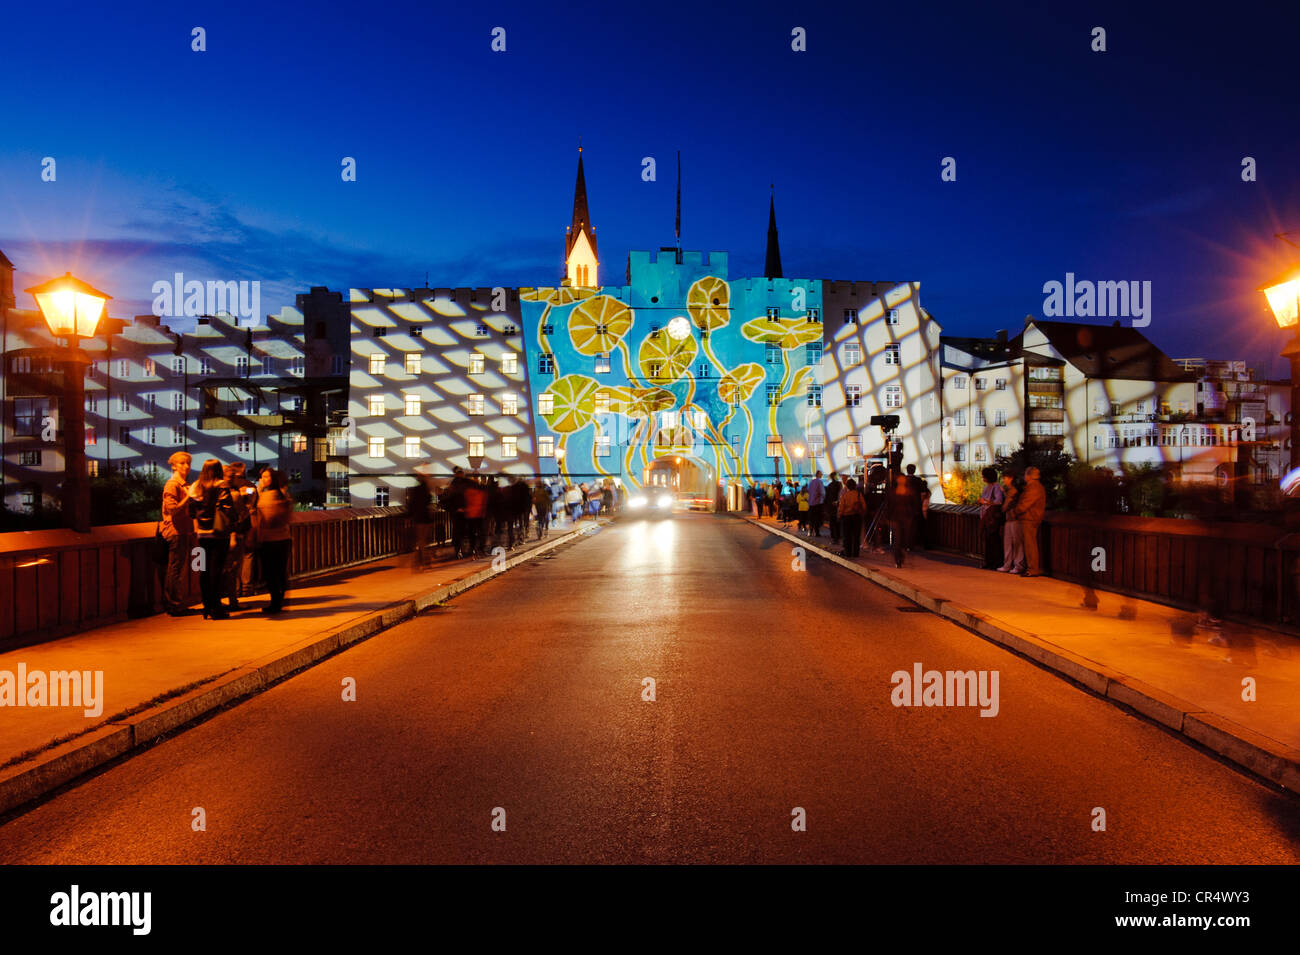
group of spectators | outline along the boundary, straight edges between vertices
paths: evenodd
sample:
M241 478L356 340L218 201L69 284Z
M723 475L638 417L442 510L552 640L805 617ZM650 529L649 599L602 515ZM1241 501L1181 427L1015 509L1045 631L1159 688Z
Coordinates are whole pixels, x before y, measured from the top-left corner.
M1032 467L1025 468L1023 486L1017 486L1013 473L1005 472L999 477L995 468L985 467L982 472L985 485L980 498L980 521L985 543L983 568L1030 577L1042 576L1039 549L1039 528L1046 512L1046 489L1041 482L1039 469Z
M271 598L261 612L275 614L283 610L288 581L288 567L291 547L290 526L295 506L283 471L263 467L255 481L248 479L244 462L223 463L213 458L205 461L197 478L191 483L192 456L178 451L168 459L173 474L164 486L157 536L166 546L159 556L164 567L163 594L166 611L173 616L189 614L185 583L187 564L198 568L205 619L228 619L230 611L242 608L238 598L251 595L258 565Z
M408 493L406 507L415 528L416 536L413 567L416 571L429 565L433 557L433 531L440 511L450 519L450 542L456 559L488 556L497 545L511 550L527 539L531 525L535 526L537 540L544 538L562 515L577 523L585 513L594 519L602 512L612 512L624 502L624 490L610 478L597 483L565 484L556 479L516 477L507 484L495 476L468 475L458 466L444 486L426 472L417 472L416 483Z

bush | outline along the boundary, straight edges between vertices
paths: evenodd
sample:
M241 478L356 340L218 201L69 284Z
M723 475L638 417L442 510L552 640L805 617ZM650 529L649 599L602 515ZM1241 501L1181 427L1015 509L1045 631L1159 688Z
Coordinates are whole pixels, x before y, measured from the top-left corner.
M132 473L126 476L117 473L113 473L90 479L91 511L91 525L96 526L113 524L136 523L159 520L161 513L161 499L165 481L160 477Z
M1024 471L1030 466L1039 468L1041 481L1047 493L1047 505L1049 509L1062 509L1068 505L1067 478L1075 460L1073 456L1063 451L1030 449L1023 444L1009 455L997 457L994 465L1000 474L1010 471L1015 477L1018 485L1022 484Z

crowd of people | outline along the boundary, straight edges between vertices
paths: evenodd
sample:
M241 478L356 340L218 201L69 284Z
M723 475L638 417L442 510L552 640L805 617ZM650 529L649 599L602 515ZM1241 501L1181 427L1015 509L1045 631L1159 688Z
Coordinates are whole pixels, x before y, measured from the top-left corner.
M811 538L820 537L825 526L832 544L841 544L843 557L859 557L864 540L869 548L892 552L896 566L902 567L906 553L915 547L927 547L927 521L931 493L924 479L917 475L915 465L909 463L903 472L892 474L882 465L873 466L860 481L832 473L827 481L819 469L806 484L790 480L750 485L746 492L747 507L758 517L771 516ZM1037 468L1026 468L1022 485L1018 486L1012 473L1000 475L992 467L983 469L985 487L980 501L985 569L1031 577L1041 576L1037 533L1046 509L1046 493Z
M488 556L497 546L510 550L526 541L533 528L539 541L548 535L551 525L566 520L576 523L586 516L594 520L600 513L611 513L625 504L625 490L610 477L594 483L565 484L558 479L516 477L507 484L495 476L468 475L458 466L444 486L425 471L417 471L415 484L407 494L406 509L417 532L412 566L416 571L429 565L433 558L433 534L439 511L447 515L450 522L450 545L456 559Z
M173 473L164 486L157 536L165 543L165 553L159 553L163 567L163 597L166 611L175 617L189 613L185 582L188 565L198 568L205 619L222 620L241 607L239 598L251 595L258 568L271 598L261 611L272 615L284 611L291 545L290 527L295 507L284 472L265 466L252 481L243 462L223 463L215 459L205 460L196 479L191 483L192 455L179 451L168 459Z

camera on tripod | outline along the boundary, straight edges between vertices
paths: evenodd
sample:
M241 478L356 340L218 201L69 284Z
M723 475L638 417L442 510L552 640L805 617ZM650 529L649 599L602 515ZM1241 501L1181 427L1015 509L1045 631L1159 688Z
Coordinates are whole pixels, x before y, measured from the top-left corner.
M873 484L882 483L887 479L892 483L893 477L901 473L902 465L902 442L893 439L893 434L900 425L900 415L873 415L870 420L871 425L880 427L884 433L886 441L888 467L886 472L878 475L879 481L872 481L869 474L868 479Z

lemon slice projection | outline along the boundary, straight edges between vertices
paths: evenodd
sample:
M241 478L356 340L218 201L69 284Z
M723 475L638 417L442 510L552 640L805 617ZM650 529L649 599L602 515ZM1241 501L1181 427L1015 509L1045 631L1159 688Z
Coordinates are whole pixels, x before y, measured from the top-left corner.
M682 376L698 353L698 346L693 336L677 339L661 331L647 336L642 342L638 352L638 364L641 376L645 379L659 381L674 381Z
M642 418L649 417L660 411L671 409L676 403L676 397L672 392L662 388L654 387L650 388L629 388L625 414L632 418Z
M810 342L822 340L822 326L803 317L774 319L764 317L748 321L742 327L742 335L752 341L768 344L777 344L784 350L794 349Z
M696 326L704 330L712 330L727 325L730 320L730 293L728 283L722 279L714 276L707 276L694 282L687 293L687 308Z
M746 363L736 367L722 377L718 385L719 396L724 403L730 404L748 400L766 376L763 367L755 363Z
M602 386L595 380L584 375L569 374L558 378L545 391L553 397L552 412L542 414L551 430L556 433L567 434L579 431L590 423L595 411L594 393Z
M545 302L554 306L561 306L584 300L595 294L595 289L581 289L570 287L545 287L541 288L520 288L520 300Z
M613 351L632 326L634 313L627 305L610 296L602 295L587 299L573 309L568 322L570 337L574 347L580 354L589 356Z

